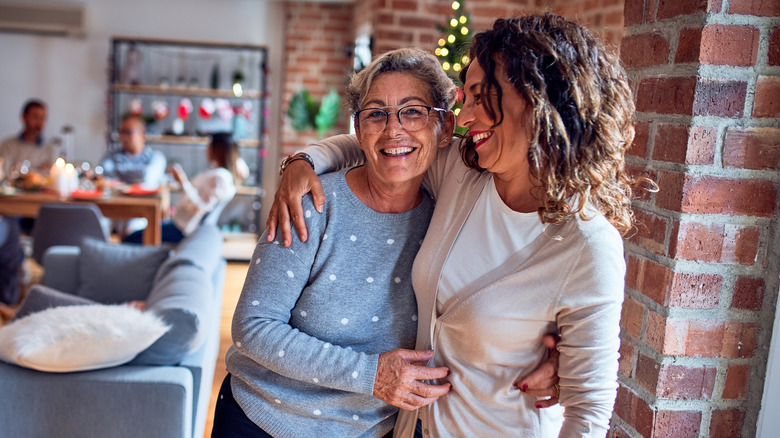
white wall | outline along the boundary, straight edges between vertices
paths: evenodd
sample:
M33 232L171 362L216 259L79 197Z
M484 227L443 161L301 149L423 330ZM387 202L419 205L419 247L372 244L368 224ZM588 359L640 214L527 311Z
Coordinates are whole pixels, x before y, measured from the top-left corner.
M45 135L58 136L63 125L72 125L75 129L75 160L98 161L105 150L107 78L110 36L119 35L263 44L269 46L269 69L272 74L284 71L280 64L274 65L280 58L277 53L282 48L276 35L283 24L283 8L269 0L80 0L86 7L87 26L85 38L75 38L7 33L0 33L0 138L19 133L21 126L19 115L21 107L28 98L37 97L48 103L49 117ZM276 144L277 133L273 132L274 124L269 124L269 144ZM272 97L271 114L278 113L278 105ZM279 83L278 78L270 77L269 84ZM271 47L268 41L273 41L278 47ZM58 0L45 0L50 4ZM281 95L272 91L274 97Z

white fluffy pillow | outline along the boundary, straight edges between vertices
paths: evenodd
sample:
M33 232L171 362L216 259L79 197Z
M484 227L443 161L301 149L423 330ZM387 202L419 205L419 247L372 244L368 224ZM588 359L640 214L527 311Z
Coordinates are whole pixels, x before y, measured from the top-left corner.
M170 328L153 312L144 312L126 305L110 305L94 304L51 308L29 315L0 328L0 359L25 367L48 372L66 372L90 370L115 366L128 362L162 336Z

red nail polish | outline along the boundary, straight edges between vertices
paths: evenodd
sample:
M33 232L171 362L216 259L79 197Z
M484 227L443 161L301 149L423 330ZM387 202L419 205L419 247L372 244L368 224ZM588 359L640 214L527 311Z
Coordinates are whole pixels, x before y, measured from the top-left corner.
M528 390L528 385L526 384L524 384L521 389L522 392L526 392L527 388Z
M541 409L541 405L537 404L536 403L535 408L540 409Z

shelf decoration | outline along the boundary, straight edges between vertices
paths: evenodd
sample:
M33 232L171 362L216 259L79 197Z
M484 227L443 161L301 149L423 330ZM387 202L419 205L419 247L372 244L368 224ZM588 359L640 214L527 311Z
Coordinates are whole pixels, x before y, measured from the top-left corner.
M156 100L152 102L152 108L154 115L155 120L159 121L163 120L169 116L170 110L167 103L161 100Z
M212 68L211 74L210 77L210 82L211 88L215 90L219 89L220 81L220 79L219 64L215 62Z
M177 108L177 114L179 118L185 121L187 120L189 116L193 109L192 101L188 98L182 98Z
M122 73L124 84L136 85L140 84L139 72L140 58L140 54L135 45L131 45L127 50L125 64Z
M130 100L129 105L129 110L130 114L136 117L140 117L142 115L143 111L143 104L141 99L137 98L134 98Z
M206 97L201 102L199 106L199 116L203 119L210 119L216 110L216 106L214 100L210 98Z
M228 121L232 119L234 115L233 109L230 103L227 99L219 98L215 100L216 112L220 119L224 121Z

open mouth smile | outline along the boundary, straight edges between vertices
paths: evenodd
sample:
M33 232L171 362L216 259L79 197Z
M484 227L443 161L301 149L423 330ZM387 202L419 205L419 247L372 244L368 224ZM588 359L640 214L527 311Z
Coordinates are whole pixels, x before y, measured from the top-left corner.
M475 144L475 149L479 148L485 141L493 135L493 131L474 131L470 133L473 140Z
M394 148L388 148L380 149L380 153L388 157L396 157L405 156L410 154L414 152L417 148L409 147L396 147Z

